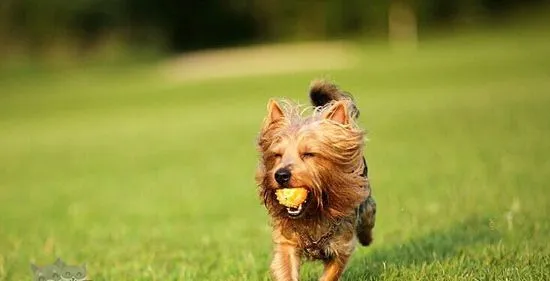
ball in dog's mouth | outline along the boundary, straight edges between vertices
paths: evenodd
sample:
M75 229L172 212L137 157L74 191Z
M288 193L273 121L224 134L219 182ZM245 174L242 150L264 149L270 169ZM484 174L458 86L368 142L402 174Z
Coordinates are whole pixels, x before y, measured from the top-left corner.
M276 190L276 195L279 203L286 207L287 212L291 217L295 217L299 216L302 212L307 201L307 196L308 198L309 192L307 188L301 187L297 187L295 188L284 188Z

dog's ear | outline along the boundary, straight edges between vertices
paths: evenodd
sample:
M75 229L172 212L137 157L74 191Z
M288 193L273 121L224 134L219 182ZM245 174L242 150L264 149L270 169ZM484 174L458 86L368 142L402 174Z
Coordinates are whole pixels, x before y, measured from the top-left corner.
M282 119L285 117L283 111L279 105L275 100L271 99L268 103L267 109L268 111L267 119L269 124L270 123Z
M327 109L323 115L323 118L326 119L345 125L349 124L349 117L346 102L344 101L339 101L334 103L331 107Z

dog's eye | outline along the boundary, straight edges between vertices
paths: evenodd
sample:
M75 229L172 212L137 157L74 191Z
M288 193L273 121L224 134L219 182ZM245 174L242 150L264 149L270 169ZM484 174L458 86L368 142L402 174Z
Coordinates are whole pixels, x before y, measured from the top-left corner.
M274 157L277 158L281 158L282 156L282 154L278 153L274 153Z
M310 152L305 152L307 153L302 153L302 157L303 159L310 158L315 156L315 154Z

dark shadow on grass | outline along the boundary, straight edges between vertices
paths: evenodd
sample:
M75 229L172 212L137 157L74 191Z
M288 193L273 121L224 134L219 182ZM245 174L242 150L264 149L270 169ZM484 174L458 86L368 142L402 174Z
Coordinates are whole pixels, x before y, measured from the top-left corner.
M477 244L493 244L500 240L500 233L490 227L490 220L487 218L471 217L463 222L459 222L447 230L435 231L417 238L412 239L403 243L390 245L386 247L378 248L370 253L359 259L355 259L349 264L342 280L357 280L358 276L361 276L361 280L380 280L380 276L384 271L384 266L408 267L425 263L429 264L434 262L451 258L461 254L462 250Z

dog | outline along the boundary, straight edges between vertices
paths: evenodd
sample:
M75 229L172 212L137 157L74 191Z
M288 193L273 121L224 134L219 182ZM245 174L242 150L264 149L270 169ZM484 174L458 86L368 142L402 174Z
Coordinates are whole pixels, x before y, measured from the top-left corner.
M272 278L277 281L299 280L299 268L302 259L323 261L324 271L320 280L326 281L339 280L358 242L364 246L370 245L373 239L373 229L375 224L376 204L371 194L367 164L363 155L365 140L365 133L357 124L359 112L351 94L343 91L333 83L322 80L315 80L311 83L309 94L312 106L306 107L287 101L278 101L271 99L268 104L267 113L258 137L257 146L260 156L256 177L259 195L262 202L271 218L274 249L270 269ZM307 191L306 201L296 207L287 207L279 203L276 194L278 189L304 187Z

